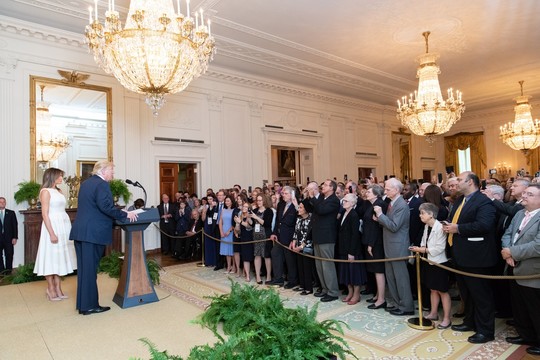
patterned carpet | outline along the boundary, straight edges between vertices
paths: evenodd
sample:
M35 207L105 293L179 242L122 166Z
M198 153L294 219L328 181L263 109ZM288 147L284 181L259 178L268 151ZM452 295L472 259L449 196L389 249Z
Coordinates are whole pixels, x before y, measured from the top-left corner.
M507 326L504 320L496 319L496 340L479 346L468 343L466 338L473 334L457 332L450 329L422 331L413 329L406 324L409 317L399 317L391 315L383 310L368 310L365 296L358 305L350 306L339 301L323 303L313 296L301 296L293 291L280 288L279 293L285 301L285 305L290 307L303 306L312 307L315 303L319 303L319 320L334 318L345 322L351 327L346 332L345 337L357 356L362 359L390 359L394 360L409 359L522 359L525 353L525 346L512 345L503 340L507 336L516 336L513 328ZM215 271L211 268L199 267L192 263L167 267L161 276L161 283L159 287L182 299L203 309L209 304L207 296L229 292L230 287L229 276L222 271ZM237 279L232 275L232 279L245 283L243 278ZM454 319L456 324L461 323L461 319Z

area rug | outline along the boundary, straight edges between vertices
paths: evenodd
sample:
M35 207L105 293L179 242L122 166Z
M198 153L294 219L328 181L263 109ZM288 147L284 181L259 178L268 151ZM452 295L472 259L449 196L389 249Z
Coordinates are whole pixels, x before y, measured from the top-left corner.
M276 288L287 307L305 306L310 308L318 303L318 319L322 320L331 318L344 321L351 329L345 329L345 338L357 356L361 359L488 359L521 359L525 348L507 343L503 338L516 335L513 328L506 325L505 320L497 319L495 341L480 345L472 345L466 340L472 333L457 332L450 329L422 331L411 328L407 323L408 317L399 317L391 315L383 310L369 310L364 298L360 303L350 306L340 301L323 303L313 296L302 296L291 290ZM210 303L208 296L227 293L230 289L230 280L246 283L244 279L219 271L213 271L213 268L199 267L193 263L172 266L165 268L161 275L161 283L159 287L182 299L203 309ZM458 318L454 323L462 323ZM257 286L252 280L251 284Z

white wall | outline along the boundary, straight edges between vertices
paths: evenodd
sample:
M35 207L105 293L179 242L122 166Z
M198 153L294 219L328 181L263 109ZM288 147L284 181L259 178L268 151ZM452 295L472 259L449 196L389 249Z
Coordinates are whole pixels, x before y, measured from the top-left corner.
M26 208L26 204L15 205L13 195L19 182L30 179L29 155L29 75L58 78L57 69L72 70L92 75L86 83L112 87L113 135L113 156L116 166L116 178L136 179L146 187L149 205L159 203L159 181L158 166L160 161L195 162L199 164L199 189L217 188L238 183L244 186L261 184L263 179L272 180L271 146L302 147L302 156L311 155L303 171L313 174L310 178L318 181L335 177L341 181L344 174L356 181L357 167L372 167L379 178L392 172L391 132L400 126L395 116L395 109L273 82L272 79L256 79L210 65L208 73L195 81L182 93L168 97L158 117L154 117L141 96L127 91L113 78L103 73L95 64L82 41L84 35L64 32L0 16L0 169L0 196L6 196L10 208L17 210ZM444 170L442 141L431 147L425 144L424 139L413 136L413 170L416 177L421 177L423 167L433 168L437 173ZM152 227L145 232L145 247L152 249L159 246L159 233ZM15 265L23 262L23 218L19 215L20 240L15 249ZM156 137L179 139L203 140L205 144L194 144L157 140ZM139 189L132 188L134 198L143 196Z

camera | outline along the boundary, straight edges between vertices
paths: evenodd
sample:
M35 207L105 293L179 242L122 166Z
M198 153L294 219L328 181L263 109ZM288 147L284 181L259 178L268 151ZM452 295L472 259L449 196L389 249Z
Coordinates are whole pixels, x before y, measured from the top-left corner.
M535 173L535 177L537 178L540 177L540 171L539 171Z
M489 174L492 175L497 174L497 170L495 169L489 169Z
M249 209L248 210L249 215L250 214L254 213L253 212L251 208Z

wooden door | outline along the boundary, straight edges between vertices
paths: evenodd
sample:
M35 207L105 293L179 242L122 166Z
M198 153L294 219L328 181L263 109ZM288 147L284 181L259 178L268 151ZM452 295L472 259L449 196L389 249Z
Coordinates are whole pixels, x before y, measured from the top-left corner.
M179 168L177 163L159 163L160 171L160 191L159 198L161 202L161 194L168 194L171 199L174 199L174 195L178 190L178 178Z

